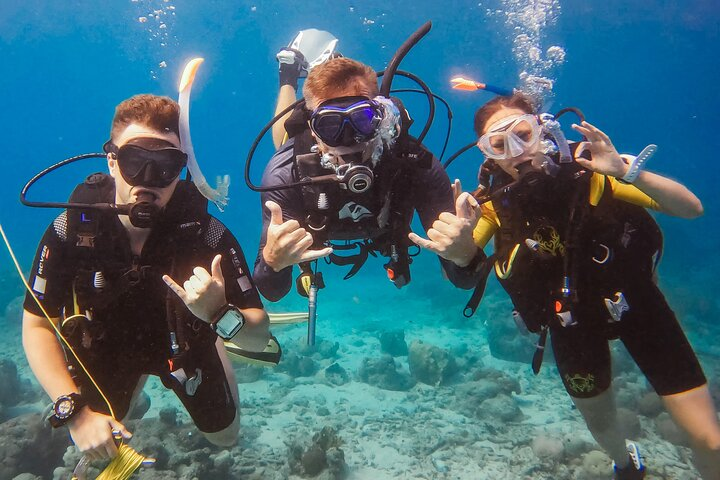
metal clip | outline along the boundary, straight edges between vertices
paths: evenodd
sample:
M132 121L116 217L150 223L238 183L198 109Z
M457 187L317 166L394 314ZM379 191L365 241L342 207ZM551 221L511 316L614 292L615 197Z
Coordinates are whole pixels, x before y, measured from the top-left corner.
M573 317L571 311L567 311L557 312L557 317L560 323L563 327L567 327L576 325L577 321Z
M185 388L186 392L189 396L193 396L196 392L202 382L202 373L201 369L197 368L193 377L189 378L185 381Z
M616 292L615 295L614 300L606 298L604 300L606 307L611 317L610 322L619 322L621 319L624 312L629 311L630 307L625 298L623 292Z

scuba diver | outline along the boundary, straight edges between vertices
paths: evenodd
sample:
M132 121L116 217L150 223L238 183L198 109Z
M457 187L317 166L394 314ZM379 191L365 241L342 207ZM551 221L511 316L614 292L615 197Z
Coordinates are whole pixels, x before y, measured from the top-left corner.
M156 375L179 397L199 430L214 444L228 447L236 442L239 429L238 386L224 346L225 339L250 352L262 352L271 339L268 319L240 246L227 228L207 212L207 201L193 182L179 179L184 167L193 161L181 139L183 129L179 104L167 97L137 95L120 103L116 108L109 141L104 146L110 175L95 173L74 190L66 210L51 223L40 242L28 282L31 289L24 302L23 345L30 365L40 385L55 402L49 421L55 428L66 424L75 445L91 461L118 455L117 440L131 435L121 423L137 398L148 375ZM31 206L52 206L24 200L27 188L39 175L28 184L20 198Z
M492 268L513 302L513 316L530 331L540 335L532 365L536 375L539 371L548 331L561 380L593 436L614 460L614 479L641 479L646 471L635 443L626 440L623 426L619 423L611 382L610 339L620 339L679 427L690 435L697 468L705 480L720 479L720 427L704 373L675 316L656 283L656 269L662 249L662 234L647 208L683 218L695 218L704 212L699 199L680 183L642 169L656 148L651 144L636 157L619 155L607 134L585 121L578 109L566 109L580 114L582 122L571 127L586 138L582 142L567 144L555 115L537 113L529 99L519 92L512 95L496 97L476 111L474 123L478 146L486 159L480 170L476 197L483 213L472 235L479 250L495 237L494 253L483 262L481 279L465 312L470 317L482 295L486 276Z
M298 292L308 296L306 278L318 279L309 263L325 256L332 263L352 266L346 278L354 275L370 255L380 254L389 258L385 266L389 278L399 289L410 281L410 223L415 210L429 235L452 246L441 253L441 266L451 281L462 288L470 288L476 283L474 257L478 250L472 242L455 241L462 231L471 235L474 222L466 217L475 213L466 203L475 201L465 196L455 205L451 183L440 162L408 133L411 121L399 100L389 97L388 72L383 80L384 89L378 89L376 72L365 64L340 56L315 66L308 75L303 88L305 108L297 107L284 125L290 137L269 161L263 174L261 199L264 206L262 236L253 276L261 294L271 301L277 301L289 292L292 285L292 266L299 264ZM349 253L352 249L358 253L339 255L334 252Z

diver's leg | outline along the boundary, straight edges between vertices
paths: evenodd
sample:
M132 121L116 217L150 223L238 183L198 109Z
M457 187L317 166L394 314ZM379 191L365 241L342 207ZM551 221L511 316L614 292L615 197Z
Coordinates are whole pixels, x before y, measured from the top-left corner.
M583 398L571 397L577 408L582 415L589 430L595 440L609 455L621 469L627 466L629 462L625 441L628 436L626 429L618 420L613 388L611 387L593 398Z
M606 335L599 329L592 327L597 324L587 311L585 317L580 320L578 325L567 327L552 324L550 328L552 346L559 374L568 393L583 417L590 432L597 442L615 462L620 469L628 465L629 459L625 443L627 430L619 423L611 380L611 362L609 346Z
M667 409L677 424L690 435L694 458L694 463L701 475L703 480L720 480L720 426L718 422L717 412L714 405L707 384L694 389L680 393L661 397Z
M144 394L143 390L148 378L148 375L142 375L139 379L132 395L128 412L122 420L124 422L127 420L141 419L150 407L150 400L148 396Z
M219 359L221 363L228 386L236 407L236 412L233 421L226 427L220 431L209 433L203 432L206 438L212 443L219 446L233 446L237 441L240 425L240 417L238 385L231 363L226 353L223 340L218 337L215 346Z
M633 282L634 287L625 293L631 309L624 314L620 323L622 340L651 385L662 399L667 409L679 427L686 431L691 439L696 465L704 480L720 480L720 429L716 411L707 385L707 381L699 362L675 315L658 287L653 283Z

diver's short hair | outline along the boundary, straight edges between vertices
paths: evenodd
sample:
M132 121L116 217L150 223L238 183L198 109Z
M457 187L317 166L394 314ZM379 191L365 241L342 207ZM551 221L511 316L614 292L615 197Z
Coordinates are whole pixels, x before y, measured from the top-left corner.
M115 138L129 125L134 123L142 125L161 132L172 132L179 136L179 115L180 109L178 103L168 97L149 94L138 94L118 104L113 118L111 130L111 139Z
M378 92L377 75L372 68L358 61L345 57L338 57L330 60L313 68L308 75L303 88L303 94L308 104L315 105L317 98L332 98L335 92L349 89L356 85L364 87L369 91L371 97L377 96Z

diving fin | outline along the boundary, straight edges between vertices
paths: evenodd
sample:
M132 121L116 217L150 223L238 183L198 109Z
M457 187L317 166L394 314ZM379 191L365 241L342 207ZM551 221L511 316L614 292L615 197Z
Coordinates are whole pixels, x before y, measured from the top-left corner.
M336 37L327 31L319 30L313 28L300 31L288 46L289 49L299 51L303 55L306 62L303 69L305 75L314 67L325 62L334 56L338 40Z
M276 366L280 361L282 354L282 350L276 337L271 335L268 344L262 352L253 352L242 349L230 341L224 341L225 348L230 358L234 361L238 361L251 364L263 366Z
M304 323L308 321L308 312L291 312L287 313L268 313L271 325L284 325L289 324Z

